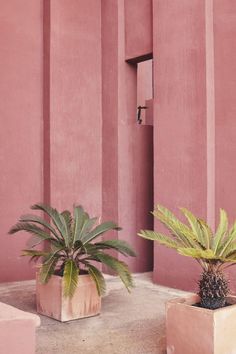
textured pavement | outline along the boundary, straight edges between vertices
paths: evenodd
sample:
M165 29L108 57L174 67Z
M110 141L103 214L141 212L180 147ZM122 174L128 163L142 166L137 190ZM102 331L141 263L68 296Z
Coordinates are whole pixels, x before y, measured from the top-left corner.
M151 278L151 273L143 274L135 275L135 280L136 286L130 294L124 289L120 281L115 277L108 276L107 285L108 290L106 295L102 301L102 312L99 316L63 323L57 321L43 316L41 316L41 325L37 330L37 354L72 354L76 353L87 354L165 354L165 302L168 300L177 296L180 296L185 293L174 289L167 288L153 284ZM23 310L35 313L35 281L20 282L4 284L0 284L0 301L14 306Z

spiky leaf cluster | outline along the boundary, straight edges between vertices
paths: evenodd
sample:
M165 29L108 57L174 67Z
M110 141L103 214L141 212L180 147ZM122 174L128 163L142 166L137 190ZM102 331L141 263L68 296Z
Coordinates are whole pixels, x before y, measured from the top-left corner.
M167 235L159 232L148 230L141 230L138 235L144 238L154 240L167 247L174 249L181 255L194 258L198 262L205 272L217 273L223 271L225 267L228 267L236 263L236 221L231 228L228 225L228 220L227 213L222 208L220 211L220 221L215 233L214 234L209 225L203 220L195 216L195 215L185 208L179 208L187 220L187 224L182 222L168 209L160 205L158 205L152 214L170 231ZM213 286L211 281L208 286Z
M201 299L201 307L207 308L214 309L225 306L226 298L229 293L229 288L228 281L222 272L203 271L199 281L199 295Z
M22 255L28 256L34 261L41 260L40 273L40 278L42 283L47 283L51 276L56 273L62 274L65 290L64 295L69 297L73 296L79 280L78 276L81 269L86 270L94 280L99 295L103 294L106 288L104 277L101 271L95 266L94 262L101 263L106 265L118 274L128 291L133 285L133 280L129 270L127 264L113 256L109 255L106 251L113 250L125 256L136 256L136 254L127 242L120 240L108 240L96 242L96 239L105 233L112 230L120 230L117 224L111 221L99 223L97 218L90 218L88 213L84 211L83 206L75 206L73 215L67 210L60 212L56 209L44 204L35 204L30 209L41 211L45 213L45 219L35 215L25 215L20 218L19 222L10 229L9 233L13 234L22 230L32 235L28 242L29 249L23 250ZM46 240L50 249L47 251L36 250L35 247Z

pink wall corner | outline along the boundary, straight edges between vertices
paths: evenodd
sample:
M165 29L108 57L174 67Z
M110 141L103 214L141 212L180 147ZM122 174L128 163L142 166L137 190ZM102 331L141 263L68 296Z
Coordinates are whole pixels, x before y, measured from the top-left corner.
M102 118L103 122L102 127L102 214L104 220L112 220L118 223L118 148L118 131L117 127L118 123L118 99L116 82L118 82L118 67L117 62L118 44L118 9L116 1L105 0L101 2L102 24L102 29L101 33L102 41ZM114 238L118 237L117 232L112 232L104 235L104 239Z
M124 1L112 1L108 0L102 2L102 43L103 109L103 212L106 217L117 217L118 224L123 228L115 237L126 240L140 253L138 258L125 259L133 272L152 270L152 244L144 240L139 240L137 233L141 225L147 228L151 220L147 213L152 207L152 194L150 190L152 181L147 180L152 173L152 164L145 154L152 152L152 133L145 127L138 126L136 122L137 104L137 69L135 65L125 63L125 22ZM146 173L140 173L143 164L144 169L151 168Z
M140 1L134 0L126 0L125 3L125 59L131 59L144 56L148 54L152 53L152 0L144 0Z
M0 183L1 206L0 204L1 234L0 267L1 266L0 281L9 281L32 278L34 272L28 264L28 259L20 257L21 250L25 248L28 235L19 234L11 236L7 235L8 230L17 220L20 215L28 212L29 206L38 201L42 200L42 96L43 40L42 18L43 14L42 1L36 1L26 0L22 2L14 0L10 1L1 1L0 48L0 95L1 99L0 110L1 127L0 132L0 142L1 146L0 161L1 170Z
M51 180L50 185L51 203L60 209L72 208L73 203L80 203L93 215L101 216L102 178L102 139L101 102L101 6L100 1L92 0L71 0L68 4L68 0L53 0L51 6L50 90L50 133L51 145L50 149L51 167Z
M194 0L190 2L186 0L175 2L171 0L163 1L154 1L153 13L154 19L154 30L153 34L154 44L154 184L155 188L154 203L160 203L176 212L178 207L186 207L199 216L205 218L207 210L207 174L206 153L207 149L206 134L206 100L205 55L205 12L204 1ZM195 288L195 281L198 277L199 269L190 259L178 256L170 250L155 245L154 256L154 280L165 285L191 290ZM161 228L160 224L155 223L155 229Z
M235 98L236 94L236 49L235 45L236 29L236 4L234 1L226 0L223 1L215 0L213 9L214 19L214 51L215 55L214 59L215 67L215 140L216 169L215 171L216 181L216 204L217 224L219 217L219 209L224 208L228 213L231 225L236 218L236 193L235 184L236 166L235 162L236 150L236 142L235 138L236 134L236 102ZM236 292L236 270L233 266L230 271L231 287Z
M141 111L141 115L142 123L144 124L148 124L152 125L153 115L152 98L153 100L153 60L151 59L138 63L137 66L137 106L146 107L148 108Z

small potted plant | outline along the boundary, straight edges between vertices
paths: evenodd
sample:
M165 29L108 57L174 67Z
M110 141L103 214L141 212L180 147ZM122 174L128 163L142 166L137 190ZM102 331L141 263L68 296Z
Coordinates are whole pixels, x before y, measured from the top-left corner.
M67 210L60 213L58 210L43 204L35 204L31 208L45 213L45 219L35 215L25 215L20 218L19 222L10 229L9 233L13 234L20 231L26 231L32 235L28 243L29 249L24 250L22 255L31 257L31 260L36 261L41 260L36 277L36 293L37 311L40 313L64 322L69 320L86 317L94 316L100 313L101 303L101 296L105 291L105 280L100 268L94 264L104 264L118 274L128 291L133 285L133 280L128 268L127 264L110 255L105 251L114 250L126 256L135 256L135 252L131 248L125 241L119 240L108 240L102 241L99 237L106 232L120 229L115 223L110 221L102 223L99 223L97 218L90 218L87 212L80 206L75 206L73 215ZM36 250L35 247L45 241L46 248L42 250Z
M236 353L236 344L235 340L236 330L236 304L235 297L229 295L229 281L224 273L224 269L236 263L236 223L229 229L227 213L222 209L220 211L220 221L215 234L206 222L195 216L188 209L180 208L187 220L187 224L183 223L171 212L159 204L152 214L169 229L169 233L165 234L148 230L141 230L138 235L145 238L156 241L165 246L176 250L181 255L194 258L202 268L202 272L198 284L199 287L198 294L172 300L167 303L166 310L167 354L185 354L183 353L200 354L223 354Z

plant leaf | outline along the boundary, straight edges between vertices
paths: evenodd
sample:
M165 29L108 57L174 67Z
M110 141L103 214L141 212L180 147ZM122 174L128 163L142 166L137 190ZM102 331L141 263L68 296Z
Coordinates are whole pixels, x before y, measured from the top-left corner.
M36 204L30 207L34 210L39 210L45 212L51 219L53 223L56 227L64 241L65 235L65 229L63 221L64 219L59 212L55 209L47 205L40 203L41 204Z
M84 218L86 217L86 212L85 214L84 210L82 206L75 206L74 209L74 217L73 234L73 244L79 239L79 235L84 222ZM89 217L88 215L87 213L87 217Z
M212 250L211 249L203 250L192 248L179 248L178 251L178 253L182 255L187 256L194 258L206 260L220 260L220 258L216 256Z
M169 248L177 249L181 247L182 245L180 241L172 239L171 237L158 232L153 231L149 230L141 230L140 233L137 234L142 237L150 240L157 241L161 244L164 245Z
M40 217L33 215L28 215L28 214L20 217L20 222L31 222L39 224L44 227L51 231L54 236L58 239L60 239L60 238L57 233L55 229L45 220Z
M122 240L105 240L107 241L99 242L94 244L97 248L98 249L113 249L117 251L126 256L128 255L129 256L135 257L136 255L136 254L129 244L126 242Z
M198 240L192 231L189 227L178 220L173 213L172 213L166 208L160 205L158 205L156 210L154 210L152 214L160 221L170 230L172 235L173 235L181 242L183 246L190 247L197 247L201 249L203 249L202 248L199 243L196 243Z
M42 264L40 268L40 274L39 272L40 278L40 282L44 284L47 283L50 278L54 273L55 269L58 259L59 258L55 257L50 260L51 261L46 263L47 259L46 257L45 261L46 262Z
M81 240L84 244L88 243L89 242L106 232L112 230L120 230L120 227L119 229L118 225L111 221L110 221L99 224L97 227L96 227L90 232L82 237Z
M130 288L132 288L134 286L132 277L130 272L129 271L128 267L124 262L120 261L114 257L111 256L107 254L101 252L96 254L96 258L101 262L106 265L117 273L123 283L129 292L130 292Z
M64 292L64 296L72 298L77 288L78 282L79 269L78 269L76 264L73 259L68 259L65 263L63 276Z
M205 232L205 227L207 226L203 224L202 221L193 215L189 210L185 208L182 208L180 209L187 219L192 229L193 234L195 235L195 239L205 248L208 248L209 242L207 235ZM207 224L208 228L210 227Z
M32 223L24 222L20 222L15 225L9 230L9 234L13 234L20 231L24 231L34 235L37 235L42 241L51 239L51 237L49 234L39 227Z
M213 249L215 254L217 254L218 249L222 246L221 245L222 240L223 240L228 228L228 219L227 214L224 209L220 209L220 220L215 236L213 240Z
M92 277L95 282L99 297L100 296L104 294L105 294L106 287L105 280L102 273L94 266L90 264L88 264L88 271L89 273Z

